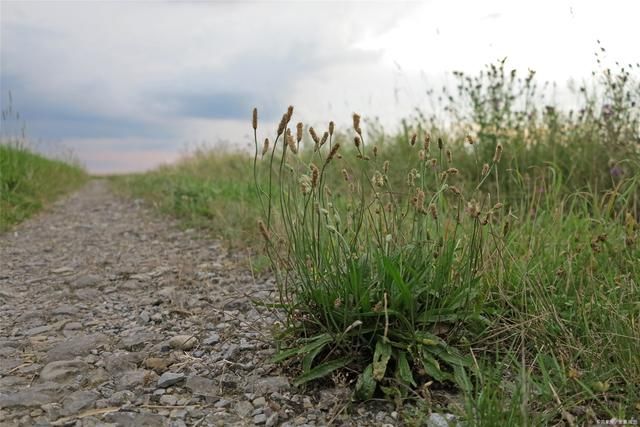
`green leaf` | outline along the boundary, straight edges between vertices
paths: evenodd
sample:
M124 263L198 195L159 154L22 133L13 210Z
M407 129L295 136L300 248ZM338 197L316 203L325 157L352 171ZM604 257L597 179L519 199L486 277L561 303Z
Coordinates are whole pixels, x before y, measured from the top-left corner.
M359 376L356 383L355 390L355 395L357 399L363 400L367 400L372 398L376 388L377 383L373 377L373 364L369 364L365 369Z
M446 362L452 366L462 366L466 367L471 366L471 362L470 358L466 358L461 355L456 349L447 345L440 347L429 347L428 349L431 353L435 355L440 359Z
M342 358L328 361L317 366L295 379L292 383L296 386L298 386L313 380L325 377L332 372L349 364L353 359L350 357L344 357Z
M402 306L410 306L413 296L410 291L408 286L402 277L395 264L398 264L385 257L383 260L383 265L386 273L390 275L394 283L398 288L402 297Z
M440 368L440 364L423 346L423 350L421 355L422 363L426 373L431 377L437 381L442 382L448 379L450 379L450 375L444 372Z
M293 348L281 351L270 360L274 363L277 363L287 359L294 356L299 355L307 354L315 350L319 347L322 347L333 340L333 338L329 333L325 333L311 339L311 342L301 347Z
M473 387L464 367L460 366L454 366L454 380L463 392L468 393L472 391Z
M373 378L377 381L381 381L384 377L389 360L390 360L392 349L391 345L382 338L377 341L373 359Z
M321 342L306 354L302 361L302 366L303 372L307 372L310 370L314 360L317 355L324 349L328 342Z
M407 357L406 352L400 351L397 356L396 377L402 381L406 384L410 384L415 387L416 385L415 381L412 374L411 369L409 365Z
M427 346L436 346L440 345L442 346L446 346L446 342L439 337L433 334L424 331L420 331L415 333L415 338L418 343Z

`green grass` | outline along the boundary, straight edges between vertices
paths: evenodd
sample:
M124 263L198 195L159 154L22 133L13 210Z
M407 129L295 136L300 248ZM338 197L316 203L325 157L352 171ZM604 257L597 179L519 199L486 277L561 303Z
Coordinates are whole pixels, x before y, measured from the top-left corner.
M640 86L626 70L601 72L595 93L578 92L583 107L574 113L541 104L533 77L507 72L502 61L475 77L457 73L458 90L447 98L448 122L421 114L404 121L401 132L391 135L368 131L355 116L353 129L330 132L323 145L319 137L285 130L292 123L292 112L286 112L276 134L256 126L256 157L227 153L199 152L178 165L115 181L125 191L148 199L161 209L234 241L250 245L269 257L280 295L274 307L286 314L287 323L278 331L278 361L289 364L300 386L313 381L350 381L357 399L385 397L398 403L407 423L421 425L429 410L454 412L471 426L585 424L601 419L637 419L640 408L640 197L639 110ZM258 137L272 136L269 148L263 156Z
M61 196L80 187L88 178L86 172L78 166L56 160L51 160L17 145L0 144L0 232L3 232L37 212Z
M162 212L169 213L181 219L186 226L206 229L215 236L223 238L230 243L244 243L252 241L256 234L255 222L260 213L256 195L251 181L252 169L245 154L226 152L211 152L199 151L193 156L174 166L165 166L145 174L112 177L113 186L120 191L135 197L143 197Z

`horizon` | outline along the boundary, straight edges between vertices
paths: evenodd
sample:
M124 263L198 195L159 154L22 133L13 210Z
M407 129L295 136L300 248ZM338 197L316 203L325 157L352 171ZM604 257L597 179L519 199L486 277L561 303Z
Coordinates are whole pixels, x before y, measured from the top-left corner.
M529 68L536 70L538 80L558 83L554 102L563 107L571 102L566 84L588 80L596 65L593 54L600 39L611 61L636 63L639 59L633 43L634 17L640 15L640 3L615 1L602 11L597 2L542 2L534 4L494 0L481 5L467 1L446 2L246 2L234 3L177 1L76 3L3 1L0 5L1 41L0 93L3 110L8 104L8 91L13 94L13 107L26 122L28 136L46 151L63 154L70 149L92 174L140 172L174 161L190 147L226 145L241 148L253 144L250 125L251 109L259 109L261 129L275 129L279 117L289 104L296 106L296 119L310 125L334 120L340 129L348 128L352 111L366 118L379 117L386 129L392 129L417 108L428 108L426 91L446 85L451 71L458 70L473 74L498 59L507 58L507 67L524 72Z

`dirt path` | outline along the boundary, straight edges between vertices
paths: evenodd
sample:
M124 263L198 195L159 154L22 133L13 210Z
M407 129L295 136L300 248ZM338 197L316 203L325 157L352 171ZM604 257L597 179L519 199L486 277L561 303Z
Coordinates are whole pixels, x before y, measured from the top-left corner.
M0 425L121 425L125 426L244 425L326 425L331 419L335 424L379 425L396 422L390 408L344 406L350 398L347 389L339 388L303 392L291 386L290 379L268 360L275 353L269 331L276 320L270 312L254 308L249 298L271 299L273 284L268 280L256 281L238 262L240 255L227 253L219 243L198 237L196 231L184 231L135 202L122 200L111 193L105 181L96 180L74 195L56 204L47 212L28 221L0 237Z

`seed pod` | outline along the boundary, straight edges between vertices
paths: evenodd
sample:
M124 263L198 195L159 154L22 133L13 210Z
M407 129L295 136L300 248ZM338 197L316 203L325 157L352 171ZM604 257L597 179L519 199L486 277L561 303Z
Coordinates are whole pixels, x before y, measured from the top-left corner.
M494 163L498 163L500 161L503 149L501 142L496 145L495 153L494 154L493 161Z
M255 132L256 129L257 131L258 117L258 113L257 108L255 108L253 109L252 120L252 126Z
M302 122L298 122L296 126L296 140L298 143L302 140L303 134L303 124Z

